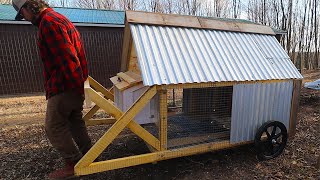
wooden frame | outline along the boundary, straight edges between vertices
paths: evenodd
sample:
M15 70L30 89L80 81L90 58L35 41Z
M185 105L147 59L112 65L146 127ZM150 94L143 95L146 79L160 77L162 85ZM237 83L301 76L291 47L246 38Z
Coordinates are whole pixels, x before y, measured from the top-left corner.
M149 87L135 102L125 113L114 105L114 96L112 91L106 89L93 79L89 77L85 84L86 99L92 100L95 104L83 118L87 125L113 124L107 131L82 158L75 166L75 175L84 175L143 164L156 162L162 160L208 152L213 150L217 150L235 147L244 144L253 143L250 141L231 144L229 140L225 141L214 142L173 149L168 149L168 145L167 98L167 89L181 89L232 86L239 84L270 83L286 82L291 80L271 80L234 82L217 82L199 83L153 86ZM135 63L137 59L137 53L134 46L129 24L135 23L153 25L182 27L208 29L239 32L274 35L273 31L270 27L254 24L235 22L230 22L213 19L203 18L192 16L171 15L142 12L126 11L123 50L121 64L121 72L127 72L128 70L135 71L139 74L140 72ZM146 154L132 156L107 160L99 162L93 162L112 142L125 128L128 128L135 134L145 141L151 152ZM134 118L156 94L159 94L160 112L159 125L159 138L155 137L136 122ZM301 81L294 81L294 88L291 108L290 129L290 134L294 136L294 131L296 120L299 94ZM119 73L115 79L111 79L117 89L122 90L136 84L142 82L125 73ZM113 118L99 119L92 119L93 115L100 109L104 110L107 113ZM201 135L193 138L201 141L217 135L223 137L229 134L219 133L221 134L211 134L204 136ZM177 139L170 139L174 144L183 145L190 141L190 137L179 138L180 143ZM117 85L118 78L122 78L125 82L121 89L118 83ZM130 64L131 60L134 63Z
M85 90L86 96L90 98L95 104L88 113L86 113L83 117L87 125L113 124L110 128L83 157L75 166L75 175L85 175L94 173L137 165L141 164L150 163L162 160L202 153L214 150L229 148L242 144L251 143L249 142L244 142L236 144L232 144L228 141L209 143L177 149L169 150L167 148L167 90L157 86L152 86L125 112L123 112L114 106L111 95L111 92L104 88L90 77L85 84ZM154 152L146 154L127 157L114 159L98 162L93 162L110 144L119 134L125 127L129 128L132 132L141 138L151 147ZM160 105L159 140L138 124L133 119L139 112L157 93L160 93ZM101 109L110 114L113 118L101 119L95 120L89 119L100 109ZM200 85L195 84L192 86L188 85L188 87L196 87ZM100 91L93 90L95 89Z
M155 86L149 87L143 95L125 112L123 112L116 107L112 101L113 97L111 97L112 93L104 88L90 77L85 84L85 90L86 94L95 104L87 114L83 117L87 125L113 124L110 128L83 157L75 166L75 175L84 175L133 166L148 163L153 163L158 161L207 152L217 150L235 147L244 144L252 143L251 141L232 144L228 141L222 141L209 143L174 149L168 149L167 130L167 89L178 88L192 88L230 86L240 83L236 82L204 83L171 85L163 86ZM145 141L152 151L146 154L132 156L114 159L97 162L93 162L110 144L119 134L125 127L129 128L133 133L137 135ZM143 108L158 92L159 94L160 111L159 132L159 140L138 124L133 119ZM294 126L297 106L298 97L301 84L301 80L294 81L294 89L291 109L290 132ZM113 118L101 119L95 120L89 119L100 109L101 109L110 114ZM207 139L209 136L200 136L195 139ZM181 140L190 142L190 138L186 137ZM256 83L256 81L252 82L241 82L247 84ZM273 80L277 82L289 81L287 80ZM175 138L169 141L176 141ZM221 136L226 136L222 132Z
M252 143L253 142L245 142L236 144L232 144L228 141L225 141L217 143L210 143L204 144L183 148L171 150L167 150L151 153L121 158L110 160L99 162L92 163L85 167L79 167L77 163L75 170L75 175L86 175L106 171L127 167L144 164L149 163L180 157L192 155L202 153L208 152L216 150L225 149L235 147L241 145Z
M90 77L85 84L85 90L86 96L90 98L95 104L83 118L87 125L113 124L111 128L103 135L75 166L75 175L84 175L133 166L141 164L150 163L173 158L208 152L214 150L224 149L238 146L244 144L252 143L251 141L232 144L228 141L216 142L197 145L181 148L168 150L167 131L167 89L178 88L192 88L230 86L240 83L236 82L204 83L171 85L163 86L152 86L125 112L123 112L113 105L113 94L108 90L104 88L98 83ZM145 141L152 151L151 153L102 161L100 162L93 162L108 146L119 134L125 127L129 128L133 133L137 135ZM138 124L133 119L143 108L158 92L159 94L160 111L159 132L159 140ZM295 127L296 117L298 97L300 90L301 81L297 79L294 83L293 99L292 100L290 126L290 132ZM115 118L97 119L91 119L92 117L100 108L114 117ZM246 84L257 83L257 81L252 81L253 82L240 82ZM288 80L274 80L274 82L282 82ZM198 136L198 139L202 139L207 137ZM189 139L185 137L184 141L189 141ZM263 81L258 81L259 82L265 83ZM292 131L290 134L293 135Z

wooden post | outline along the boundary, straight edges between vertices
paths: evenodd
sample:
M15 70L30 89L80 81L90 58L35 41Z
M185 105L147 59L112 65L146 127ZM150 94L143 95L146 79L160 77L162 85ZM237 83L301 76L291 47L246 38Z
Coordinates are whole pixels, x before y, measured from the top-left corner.
M128 68L128 58L130 58L132 43L133 40L132 39L131 33L128 21L127 20L127 13L125 13L125 26L124 33L123 44L123 48L121 62L121 70L122 72L126 72Z
M302 80L294 80L293 83L293 92L291 104L291 112L289 126L289 136L290 138L294 137L296 129L297 120L297 116L299 104L299 100L300 92L301 88Z
M160 124L159 128L160 144L160 148L162 151L167 149L167 90L160 90Z

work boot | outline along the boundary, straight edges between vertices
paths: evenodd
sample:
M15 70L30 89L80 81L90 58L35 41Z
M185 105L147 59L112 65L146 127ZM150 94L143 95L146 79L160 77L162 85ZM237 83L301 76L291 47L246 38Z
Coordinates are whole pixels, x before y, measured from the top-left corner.
M75 166L77 162L66 161L65 165L66 166L62 168L54 171L49 174L48 177L49 179L54 180L58 180L69 179L74 177L74 166Z

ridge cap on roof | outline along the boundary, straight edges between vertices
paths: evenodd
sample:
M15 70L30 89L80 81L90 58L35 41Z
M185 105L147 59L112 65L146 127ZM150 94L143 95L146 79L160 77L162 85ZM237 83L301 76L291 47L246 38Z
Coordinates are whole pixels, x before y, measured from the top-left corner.
M268 26L259 24L249 23L241 23L237 21L229 21L210 18L206 18L198 16L183 15L177 14L172 14L156 13L141 11L134 11L128 10L130 11L126 11L125 16L126 17L125 21L130 24L140 24L162 26L184 27L186 28L209 29L227 31L249 33L255 33L260 34L275 35L275 32Z

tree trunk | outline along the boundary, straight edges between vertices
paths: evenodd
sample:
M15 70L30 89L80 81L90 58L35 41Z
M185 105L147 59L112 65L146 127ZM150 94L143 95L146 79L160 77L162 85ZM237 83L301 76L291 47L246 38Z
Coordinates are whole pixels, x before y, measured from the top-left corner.
M291 52L291 40L292 32L291 28L292 22L292 7L293 5L292 0L289 0L288 11L287 29L288 33L287 44L287 51L288 53Z
M307 4L306 2L304 10L303 13L304 11L303 19L300 29L300 40L298 46L298 52L297 61L297 65L296 65L298 69L300 69L301 73L303 70L304 65L303 58L303 51L304 39L305 25L307 13L306 10L307 12L307 6L308 2Z

